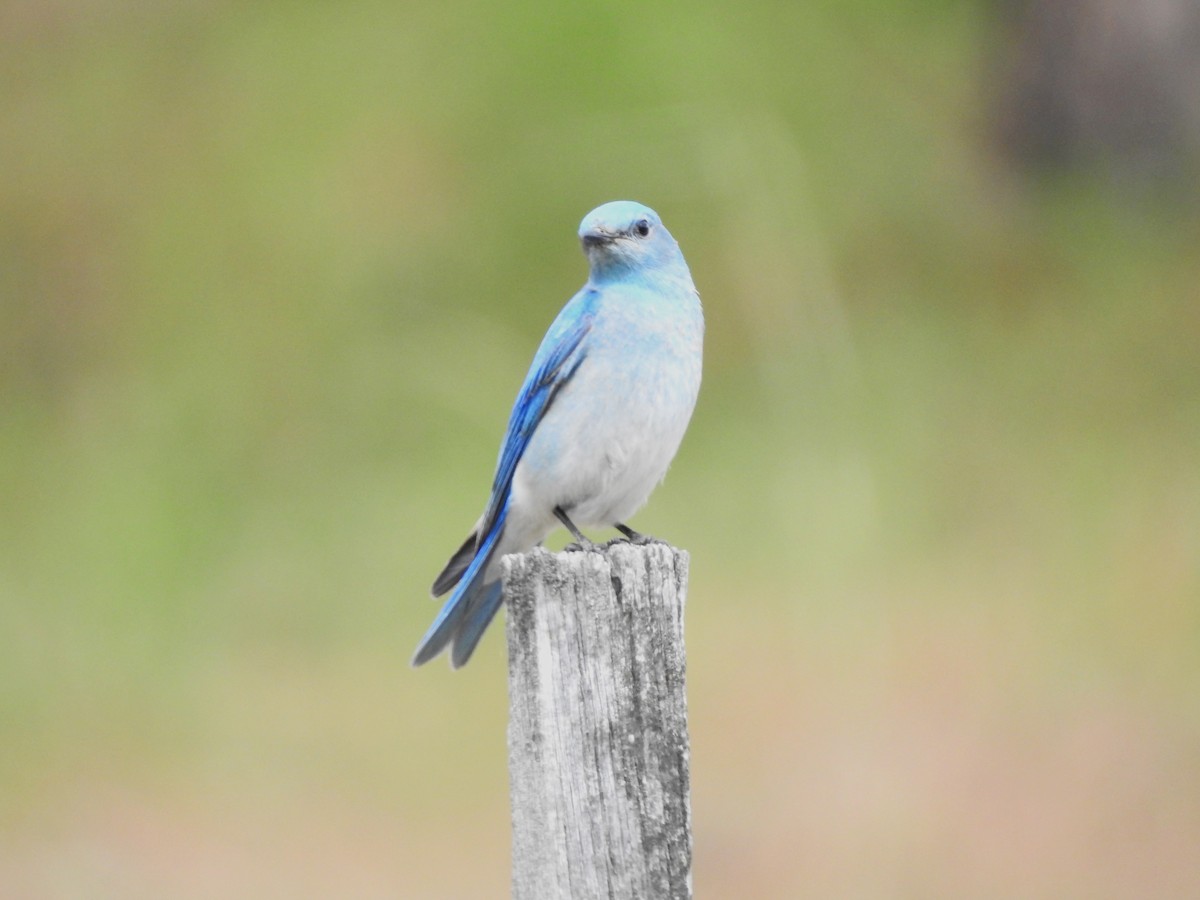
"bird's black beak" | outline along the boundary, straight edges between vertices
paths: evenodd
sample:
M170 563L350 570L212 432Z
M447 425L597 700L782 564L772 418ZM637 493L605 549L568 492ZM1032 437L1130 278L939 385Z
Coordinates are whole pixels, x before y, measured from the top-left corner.
M587 233L582 236L582 241L585 247L599 247L610 243L616 239L617 235L607 232L592 231Z

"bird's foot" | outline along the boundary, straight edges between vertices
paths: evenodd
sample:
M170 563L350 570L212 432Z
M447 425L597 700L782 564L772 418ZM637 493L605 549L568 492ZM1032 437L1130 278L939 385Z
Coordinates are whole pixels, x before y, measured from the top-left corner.
M605 551L617 546L627 546L642 547L656 545L661 545L666 546L668 542L651 536L639 535L634 539L623 537L617 537L610 539L598 549Z
M613 539L609 544L624 543L628 543L637 546L643 546L653 544L666 544L667 542L652 536L642 534L627 526L621 523L617 523L614 527L625 537Z
M603 552L605 548L580 535L580 539L564 546L564 552Z
M561 507L554 507L553 513L568 530L576 540L564 547L564 552L602 552L603 548L598 546L584 535L574 524Z

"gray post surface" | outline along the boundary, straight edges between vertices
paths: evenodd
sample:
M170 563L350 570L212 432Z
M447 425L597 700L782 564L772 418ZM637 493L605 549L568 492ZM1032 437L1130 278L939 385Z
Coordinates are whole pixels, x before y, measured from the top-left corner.
M605 552L551 553L541 549L504 559L509 667L510 717L508 735L512 821L512 895L515 900L659 900L691 900L690 758L686 714L683 621L689 554L664 544L636 546L620 542Z

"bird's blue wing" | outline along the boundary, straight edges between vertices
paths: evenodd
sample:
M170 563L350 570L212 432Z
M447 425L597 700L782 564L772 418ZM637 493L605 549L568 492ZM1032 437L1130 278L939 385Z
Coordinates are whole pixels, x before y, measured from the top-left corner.
M560 313L545 336L512 410L500 454L488 506L477 534L477 542L481 543L489 535L508 499L515 470L538 423L548 410L556 394L573 376L586 355L583 343L594 319L598 296L594 289L585 289L575 296Z
M453 557L435 583L434 594L453 585L453 592L418 646L412 665L422 665L452 643L452 664L456 667L465 664L502 601L501 582L484 583L489 562L497 551L509 509L512 480L517 466L539 421L546 414L559 390L569 382L586 355L584 340L593 322L598 295L587 288L572 299L555 320L539 348L512 411L500 454L488 507L477 530Z

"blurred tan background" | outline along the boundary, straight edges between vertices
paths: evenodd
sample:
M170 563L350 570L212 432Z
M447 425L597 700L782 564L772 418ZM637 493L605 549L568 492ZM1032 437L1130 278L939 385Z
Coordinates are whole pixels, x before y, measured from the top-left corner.
M466 670L407 664L436 607L427 586L481 509L510 404L545 326L586 275L574 230L588 209L614 198L655 206L682 244L707 307L706 381L692 429L667 481L633 524L693 552L688 621L697 897L1200 897L1200 199L1197 7L1189 0L1004 3L881 0L722 4L263 3L12 0L0 10L0 898L499 897L508 895L505 662L498 626Z

